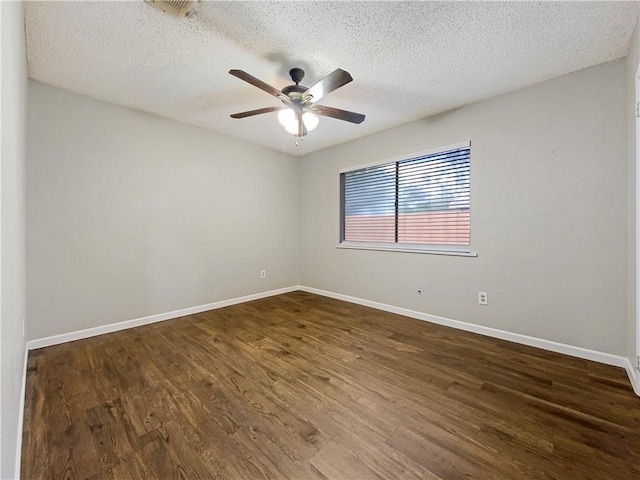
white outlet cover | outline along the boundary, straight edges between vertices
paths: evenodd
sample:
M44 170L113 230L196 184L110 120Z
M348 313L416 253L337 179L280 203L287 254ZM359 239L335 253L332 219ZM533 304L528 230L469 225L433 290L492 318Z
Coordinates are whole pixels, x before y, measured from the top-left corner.
M488 305L488 293L486 292L478 292L478 303L481 305Z

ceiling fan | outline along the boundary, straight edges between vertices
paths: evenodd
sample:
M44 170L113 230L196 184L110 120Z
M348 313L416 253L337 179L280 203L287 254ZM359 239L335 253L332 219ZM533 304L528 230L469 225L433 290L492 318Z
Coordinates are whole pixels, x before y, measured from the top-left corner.
M288 132L296 136L299 140L306 135L308 130L312 130L318 123L317 115L333 118L357 124L363 123L365 115L335 108L315 104L326 95L352 81L353 79L349 73L341 69L337 69L310 87L300 85L305 73L301 68L294 68L289 71L291 78L295 85L290 85L278 90L253 76L241 70L229 70L230 74L255 86L281 100L284 106L268 107L234 114L230 116L237 119L272 112L278 112L278 119Z

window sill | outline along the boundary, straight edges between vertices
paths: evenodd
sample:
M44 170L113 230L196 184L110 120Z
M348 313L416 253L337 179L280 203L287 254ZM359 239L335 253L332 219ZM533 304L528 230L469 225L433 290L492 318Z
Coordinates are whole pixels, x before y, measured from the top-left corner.
M346 243L345 241L336 246L336 248L343 249L371 250L378 251L388 251L406 253L428 254L435 255L457 256L470 257L476 257L479 255L475 252L456 250L436 249L424 248L417 246L399 245L397 246L385 244Z

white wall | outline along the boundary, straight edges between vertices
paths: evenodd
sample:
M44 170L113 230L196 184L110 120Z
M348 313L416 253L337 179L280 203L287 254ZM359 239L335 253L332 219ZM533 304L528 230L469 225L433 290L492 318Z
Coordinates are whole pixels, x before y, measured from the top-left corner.
M23 320L25 316L25 204L24 172L25 166L25 138L27 78L23 3L19 2L0 2L2 59L1 91L2 113L0 187L0 304L0 337L1 385L0 408L0 478L14 478L18 454L17 435L20 427L22 382L25 369L24 363L25 341L23 334Z
M627 354L627 177L628 173L625 60L620 60L547 81L540 84L305 156L301 168L301 281L303 285L436 315L617 355ZM476 258L337 249L339 221L339 169L471 139L472 250L479 252ZM477 291L488 291L489 306L477 306Z
M295 158L201 129L121 107L30 81L27 160L28 338L35 339L204 304L298 284L298 215L297 164ZM267 269L267 279L259 279L260 269Z

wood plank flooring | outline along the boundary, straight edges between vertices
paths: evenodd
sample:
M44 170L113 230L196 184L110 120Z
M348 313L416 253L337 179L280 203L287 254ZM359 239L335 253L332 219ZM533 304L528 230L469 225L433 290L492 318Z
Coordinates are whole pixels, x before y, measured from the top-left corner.
M296 292L93 338L33 351L29 355L22 467L22 479L366 479L594 479L640 479L640 399L633 394L624 370L435 325L307 293Z

